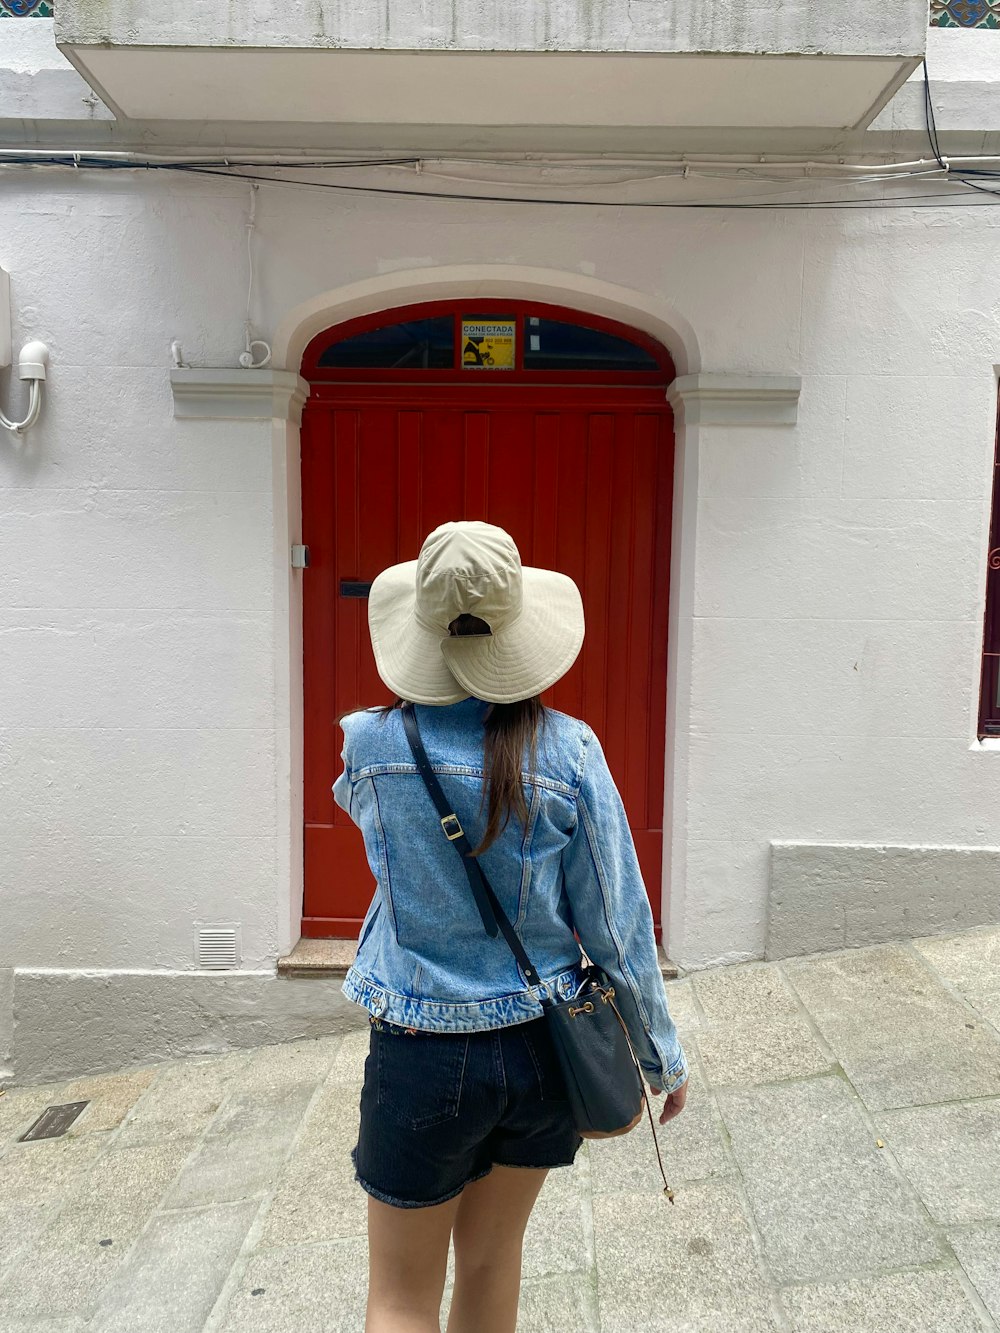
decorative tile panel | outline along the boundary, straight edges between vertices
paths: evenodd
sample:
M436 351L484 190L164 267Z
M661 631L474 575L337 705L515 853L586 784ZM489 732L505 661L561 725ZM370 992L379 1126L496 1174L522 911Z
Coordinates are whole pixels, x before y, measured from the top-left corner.
M930 26L953 28L975 28L1000 29L1000 0L930 0Z
M25 18L29 17L48 18L53 18L53 5L50 0L0 0L0 19L11 18Z

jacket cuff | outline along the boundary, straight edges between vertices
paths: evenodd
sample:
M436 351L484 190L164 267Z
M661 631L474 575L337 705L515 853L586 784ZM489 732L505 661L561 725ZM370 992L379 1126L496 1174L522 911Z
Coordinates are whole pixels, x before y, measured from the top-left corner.
M665 1093L670 1093L676 1090L686 1082L689 1076L689 1070L683 1048L678 1052L678 1058L667 1068L666 1072L644 1070L648 1081L654 1086L662 1088Z

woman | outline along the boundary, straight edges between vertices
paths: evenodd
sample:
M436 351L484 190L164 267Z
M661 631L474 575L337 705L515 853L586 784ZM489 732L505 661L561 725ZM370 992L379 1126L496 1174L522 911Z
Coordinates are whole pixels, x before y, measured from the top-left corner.
M342 992L368 1010L371 1027L354 1161L356 1178L369 1195L369 1290L365 1333L423 1333L438 1329L450 1238L455 1235L455 1282L447 1333L512 1333L516 1324L524 1230L549 1168L572 1165L580 1144L538 996L527 983L502 935L487 934L486 919L451 842L462 828L541 979L557 999L572 996L580 982L580 945L612 978L620 1011L652 1092L667 1091L661 1125L683 1109L688 1070L661 984L650 910L624 808L597 737L584 722L541 705L539 695L573 666L584 637L583 609L577 585L561 572L522 566L515 543L503 529L483 522L449 522L429 533L416 560L386 568L370 586L369 627L379 676L397 696L395 704L345 715L344 769L333 788L336 800L360 827L377 888ZM429 761L455 815L441 820L415 763L404 729L404 709L412 707Z

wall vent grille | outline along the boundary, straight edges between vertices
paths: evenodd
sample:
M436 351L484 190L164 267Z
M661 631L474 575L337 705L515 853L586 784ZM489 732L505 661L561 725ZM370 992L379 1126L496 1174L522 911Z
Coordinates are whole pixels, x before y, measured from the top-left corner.
M210 969L232 969L239 966L241 953L238 927L234 925L214 925L196 927L196 960L199 968Z

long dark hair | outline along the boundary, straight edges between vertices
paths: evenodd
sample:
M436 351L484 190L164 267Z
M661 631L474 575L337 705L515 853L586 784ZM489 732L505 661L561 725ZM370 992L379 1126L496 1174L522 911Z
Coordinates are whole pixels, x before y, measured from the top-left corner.
M536 769L538 736L545 722L545 708L538 694L512 703L491 703L484 716L484 779L480 805L480 816L487 808L487 823L483 839L471 854L478 857L489 848L507 826L513 814L525 828L530 817L521 778L525 749L528 749L528 772L533 773ZM451 634L479 634L489 631L485 622L472 615L463 614L450 623ZM397 695L393 703L378 708L379 715L384 719L408 701Z

